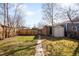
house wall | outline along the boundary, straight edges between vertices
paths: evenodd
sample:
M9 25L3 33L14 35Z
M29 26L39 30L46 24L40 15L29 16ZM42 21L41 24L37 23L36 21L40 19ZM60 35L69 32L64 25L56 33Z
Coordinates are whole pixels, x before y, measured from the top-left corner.
M73 25L70 23L68 23L64 25L65 29L65 31L71 31L73 26L74 26L75 30L73 31L79 31L79 23L74 23Z
M79 23L74 23L73 25L70 23L68 23L64 25L65 31L65 36L70 37L74 37L79 38ZM74 29L73 30L73 28L74 28Z

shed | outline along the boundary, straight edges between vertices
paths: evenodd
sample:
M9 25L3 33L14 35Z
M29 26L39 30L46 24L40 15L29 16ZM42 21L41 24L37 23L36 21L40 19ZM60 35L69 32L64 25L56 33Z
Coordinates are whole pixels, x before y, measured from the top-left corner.
M54 28L54 37L64 37L64 27L60 25L56 26Z

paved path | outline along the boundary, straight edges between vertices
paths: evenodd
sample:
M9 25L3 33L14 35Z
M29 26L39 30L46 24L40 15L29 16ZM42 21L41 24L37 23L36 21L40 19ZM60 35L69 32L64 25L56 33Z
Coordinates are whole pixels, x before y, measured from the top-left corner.
M35 56L44 56L44 54L41 42L43 41L39 39L37 40L36 51Z

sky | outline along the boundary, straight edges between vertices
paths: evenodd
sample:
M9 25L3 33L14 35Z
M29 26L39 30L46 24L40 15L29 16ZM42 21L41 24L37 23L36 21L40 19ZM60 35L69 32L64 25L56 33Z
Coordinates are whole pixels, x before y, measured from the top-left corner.
M42 19L42 4L40 3L26 3L28 4L24 4L23 7L22 6L25 16L25 26L29 26L32 27L38 24Z
M31 27L39 25L37 24L43 21L42 16L43 16L42 13L43 13L42 10L42 3L26 3L22 4L19 8L21 8L22 12L23 10L24 18L23 16L24 20L24 25L28 27ZM54 7L54 15L56 12L58 17L61 13L59 9L55 9ZM12 14L14 17L14 12L13 11L15 10L14 6L12 9L11 7L9 11L11 12L9 12L11 16ZM63 18L62 20L59 18L54 22L58 23L56 22L60 23L58 22L63 22ZM69 6L71 4L64 4L61 6ZM1 16L0 19L2 20ZM74 9L76 8L75 6ZM46 23L45 21L44 24ZM15 4L14 3L14 5L15 5ZM61 5L61 4L60 3L60 5ZM57 8L58 8L58 7L57 6ZM66 20L67 20L67 19L66 18ZM57 21L58 20L60 21ZM48 23L48 22L47 21L47 23Z

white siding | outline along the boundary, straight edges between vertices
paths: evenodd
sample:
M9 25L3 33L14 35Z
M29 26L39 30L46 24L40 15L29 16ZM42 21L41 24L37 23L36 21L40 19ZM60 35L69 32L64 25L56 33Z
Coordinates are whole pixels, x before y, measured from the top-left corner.
M57 37L64 37L64 27L60 26L58 26L54 28L54 36Z

